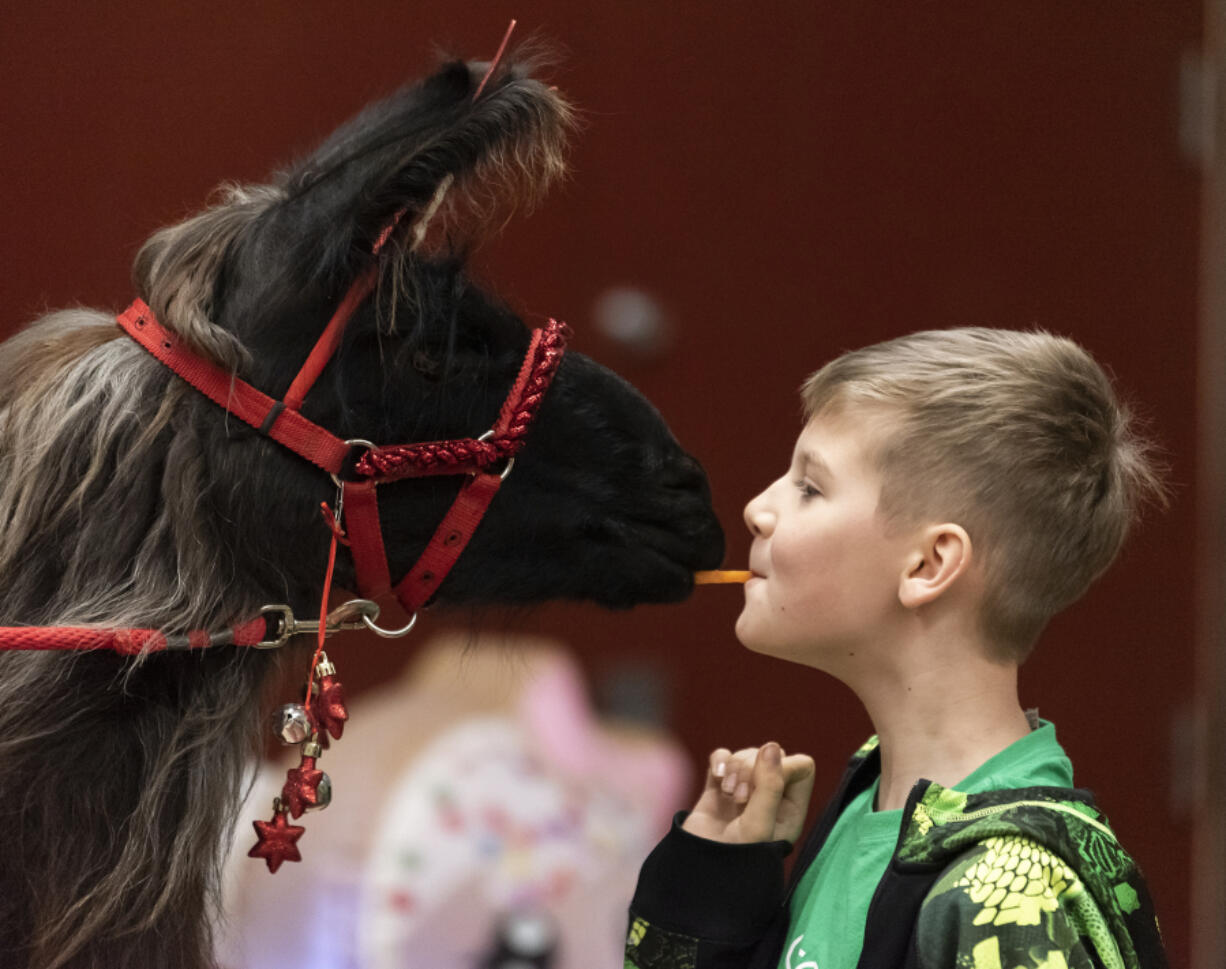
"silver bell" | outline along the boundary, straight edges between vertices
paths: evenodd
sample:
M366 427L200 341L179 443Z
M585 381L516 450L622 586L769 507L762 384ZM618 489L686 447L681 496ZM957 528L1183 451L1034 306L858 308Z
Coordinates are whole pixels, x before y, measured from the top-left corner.
M285 745L299 744L308 739L312 729L305 707L301 704L295 703L282 705L274 716L273 731Z
M316 804L306 806L308 811L322 810L330 804L332 797L332 784L329 776L326 772L322 772L322 776L316 789L317 799Z

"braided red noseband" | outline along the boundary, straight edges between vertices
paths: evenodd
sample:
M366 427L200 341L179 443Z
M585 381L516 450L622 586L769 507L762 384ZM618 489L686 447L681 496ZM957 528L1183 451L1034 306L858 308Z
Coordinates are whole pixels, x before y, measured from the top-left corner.
M490 434L475 440L470 439L388 446L369 450L356 462L355 470L360 475L385 481L409 477L482 471L494 463L513 459L521 448L564 351L569 331L563 324L552 324L540 333L539 343L534 344Z

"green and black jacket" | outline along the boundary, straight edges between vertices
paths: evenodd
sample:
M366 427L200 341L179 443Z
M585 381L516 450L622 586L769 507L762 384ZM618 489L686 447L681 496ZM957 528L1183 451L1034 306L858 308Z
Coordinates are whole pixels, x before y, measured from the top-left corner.
M1124 852L1087 790L1040 787L966 794L922 780L910 791L898 844L869 907L859 969L1163 969L1168 966L1148 890L1133 860ZM775 969L781 964L789 923L789 898L849 801L872 784L881 770L875 737L853 756L837 793L807 839L786 887L782 862L791 849L786 841L728 846L683 831L684 812L676 816L673 828L645 861L631 906L626 969Z

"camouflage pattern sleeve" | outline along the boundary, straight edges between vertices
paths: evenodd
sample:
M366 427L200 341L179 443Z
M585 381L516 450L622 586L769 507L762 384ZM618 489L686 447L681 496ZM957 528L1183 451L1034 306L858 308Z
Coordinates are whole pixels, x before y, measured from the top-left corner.
M698 940L692 937L666 931L650 924L642 917L633 917L631 923L626 944L624 969L697 969L697 956Z
M918 964L925 969L1124 969L1124 961L1099 909L1070 866L1036 842L1021 836L990 837L965 854L939 878L922 904L917 933Z

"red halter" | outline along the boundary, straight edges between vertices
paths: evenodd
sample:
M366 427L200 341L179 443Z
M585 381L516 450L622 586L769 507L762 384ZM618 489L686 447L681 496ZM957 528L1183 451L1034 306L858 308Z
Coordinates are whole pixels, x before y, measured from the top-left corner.
M333 476L340 487L358 593L371 600L392 591L406 611L414 614L436 591L465 548L508 472L560 363L571 331L565 324L551 319L546 327L534 331L520 371L492 428L480 437L380 447L361 441L345 441L300 414L303 400L337 348L347 322L376 285L374 268L354 281L283 398L277 401L190 350L180 337L161 326L148 306L138 298L117 318L120 326L161 362L224 409ZM419 559L393 589L382 538L376 491L378 484L403 478L443 474L471 474ZM338 475L357 446L368 447L353 467L360 480L340 480ZM487 470L503 460L507 464L500 473Z

